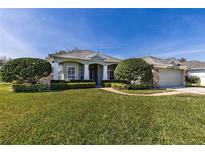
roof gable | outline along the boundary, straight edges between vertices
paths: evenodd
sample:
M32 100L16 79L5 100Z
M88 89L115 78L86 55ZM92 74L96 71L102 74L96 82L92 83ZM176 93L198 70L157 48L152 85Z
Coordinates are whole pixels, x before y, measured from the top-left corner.
M156 67L163 68L174 68L183 69L187 69L187 66L182 64L183 63L181 63L175 58L162 59L157 57L150 56L146 56L146 57L141 58L144 59L148 64L153 65Z
M88 60L92 60L95 56L99 57L104 61L108 62L112 62L119 63L121 60L117 58L106 55L99 52L96 52L88 50L73 50L71 51L64 51L58 52L54 54L51 54L48 56L52 57L67 58L77 59Z
M182 64L175 58L162 59L157 57L149 56L145 56L147 57L143 57L144 60L148 62L148 63L153 65L156 64L170 65L174 65L178 66Z
M104 61L108 60L108 58L102 54L101 54L98 52L95 53L88 56L87 57L87 58L92 59L98 57L104 60Z
M182 64L177 60L172 60L167 64L170 64L174 66L180 66Z

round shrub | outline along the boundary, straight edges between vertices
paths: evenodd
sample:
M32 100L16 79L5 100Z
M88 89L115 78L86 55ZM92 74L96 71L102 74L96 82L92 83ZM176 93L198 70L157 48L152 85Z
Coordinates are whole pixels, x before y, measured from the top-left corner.
M37 83L40 78L48 76L52 71L52 69L51 64L47 61L42 59L34 58L17 58L19 59L15 59L8 62L2 67L0 71L1 77L4 82L11 82L16 81L19 83L25 82L34 84Z
M200 78L196 76L187 76L189 75L185 76L185 81L188 83L193 84L197 84L198 83L199 85L200 81Z
M127 59L118 64L115 70L114 74L116 79L119 80L123 80L131 82L129 83L142 84L151 84L152 82L152 66L150 66L147 62L142 59L138 58L134 58L130 59Z

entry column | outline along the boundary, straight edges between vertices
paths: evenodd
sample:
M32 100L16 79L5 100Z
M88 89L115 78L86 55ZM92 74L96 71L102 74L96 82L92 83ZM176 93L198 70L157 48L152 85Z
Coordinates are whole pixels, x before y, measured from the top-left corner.
M88 64L84 64L84 80L89 80L89 65Z
M53 78L55 80L59 80L59 63L55 62L54 61L53 68L54 66L54 70L53 75L54 73Z
M108 78L107 71L108 67L109 66L105 65L103 67L103 80L108 80Z

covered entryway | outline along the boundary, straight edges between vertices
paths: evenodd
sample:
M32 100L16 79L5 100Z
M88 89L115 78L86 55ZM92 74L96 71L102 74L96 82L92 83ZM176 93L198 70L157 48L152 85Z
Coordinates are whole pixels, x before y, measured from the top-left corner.
M99 85L100 85L102 80L103 74L103 66L99 64L90 64L89 67L89 78L90 80L94 80L98 86Z
M160 69L159 72L159 77L160 75L159 82L160 87L168 87L181 86L185 85L182 83L184 83L184 79L183 70L173 69Z

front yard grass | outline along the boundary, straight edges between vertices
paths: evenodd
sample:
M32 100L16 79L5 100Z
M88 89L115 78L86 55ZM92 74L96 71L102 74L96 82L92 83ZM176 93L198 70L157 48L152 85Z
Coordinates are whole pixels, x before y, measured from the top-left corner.
M94 89L70 90L58 92L28 93L14 93L8 85L0 85L0 144L205 144L205 96L187 94L172 96L148 97L129 96L112 93L98 89Z
M176 90L167 89L169 90L165 89L161 89L157 90L159 89L155 89L151 90L150 89L146 90L119 90L122 92L130 94L152 94L159 93L168 92L172 92Z

